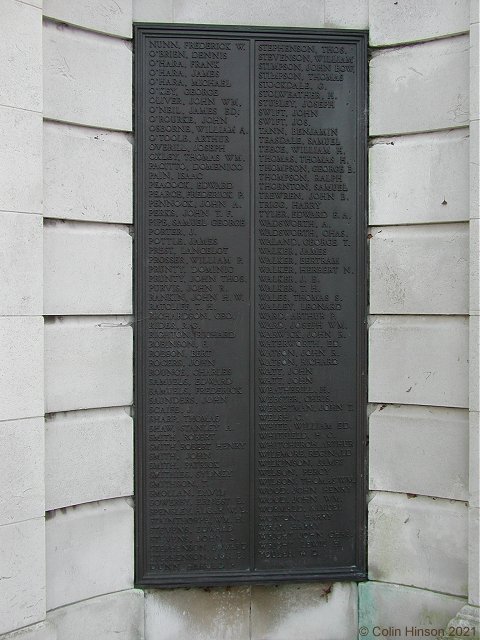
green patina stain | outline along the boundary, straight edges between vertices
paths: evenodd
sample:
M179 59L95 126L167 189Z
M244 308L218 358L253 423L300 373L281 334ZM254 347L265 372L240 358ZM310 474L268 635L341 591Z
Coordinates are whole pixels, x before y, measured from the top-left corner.
M358 625L359 629L365 627L369 629L369 634L365 636L358 636L359 640L375 640L371 630L375 625L374 615L375 609L374 600L372 596L370 584L367 582L365 583L360 583L358 589Z

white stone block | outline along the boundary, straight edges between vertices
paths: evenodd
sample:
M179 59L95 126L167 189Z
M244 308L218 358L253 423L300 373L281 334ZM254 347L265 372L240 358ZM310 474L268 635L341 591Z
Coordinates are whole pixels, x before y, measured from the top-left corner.
M250 587L246 586L228 588L196 589L182 589L147 591L145 595L145 635L147 639L164 640L183 640L193 638L197 640L250 640L249 624L250 620Z
M57 640L57 636L54 627L48 622L45 621L8 634L1 636L1 640Z
M132 240L127 227L115 227L104 225L73 222L49 221L44 227L44 314L51 315L128 314L132 312Z
M469 369L469 407L471 411L480 411L480 318L477 314L469 317L469 340L470 346Z
M39 8L42 8L43 4L43 0L18 0L26 4L31 5L31 6Z
M133 22L160 22L173 23L173 8L174 0L133 0Z
M470 3L470 24L480 23L480 5L478 1L476 0L472 0Z
M0 526L38 517L43 517L45 509L44 488L44 427L42 418L29 419L0 422L0 450L1 454L0 471Z
M387 2L383 0L370 0L369 6L370 28L370 45L375 46L381 46L432 39L467 32L469 28L469 0L408 0L399 0L395 2Z
M374 496L369 505L369 579L395 583L427 589L453 595L467 595L467 508L465 503L422 497L409 497L399 494L379 494Z
M28 111L0 106L0 138L2 142L0 146L0 210L20 212L41 212L42 204L42 114Z
M96 129L63 125L59 123L46 121L44 125L44 211L46 217L87 221L132 223L132 144L128 134Z
M468 314L469 276L469 228L467 222L437 225L414 225L395 227L372 228L369 246L370 250L370 314Z
M370 489L423 495L468 501L468 412L460 409L408 406L382 405L369 416L369 475Z
M252 587L252 601L251 612L252 640L291 640L296 637L305 640L356 640L358 631L357 620L357 585L353 583L337 583L287 584L261 587L257 586Z
M406 640L414 637L411 631L407 636L405 630L414 627L427 630L446 629L450 620L461 608L465 603L465 599L424 590L398 585L374 582L359 583L359 628L366 627L370 632L362 637L372 640L381 636L381 629L401 630L399 634L393 635L393 632L388 634L391 638L399 638Z
M43 12L45 16L65 23L108 34L123 36L127 38L131 37L132 27L132 0L77 0L73 2L65 2L65 0L44 0Z
M118 593L102 596L57 609L49 614L48 619L54 625L59 640L144 640L144 602L143 591L131 590Z
M470 196L470 219L476 219L480 218L480 139L479 128L480 124L479 120L471 120L469 128L470 139L469 170L470 182L469 186Z
M42 218L38 215L0 212L0 271L1 275L0 284L0 315L41 315L43 311L42 290L43 285L42 270L43 257L42 250Z
M87 322L81 320L61 321L46 324L45 329L45 386L46 412L52 412L101 407L127 406L132 403L132 328L126 324L126 320L113 317L107 318L93 318Z
M40 416L44 414L43 405L43 317L11 317L0 318L0 361L2 365L0 369L0 420L4 420Z
M38 518L0 527L0 595L0 634L39 622L45 618L45 560L44 537L44 518Z
M467 125L469 118L469 44L468 35L456 38L436 41L400 49L388 50L374 54L370 66L370 135L392 135L402 133L411 133L458 127Z
M468 600L470 604L480 607L480 509L477 507L469 507L469 524L468 541L469 545L468 558Z
M364 29L368 29L369 21L369 13L368 0L325 0L325 27L330 28Z
M470 118L473 120L477 120L480 116L480 48L480 24L475 24L470 27L470 73L469 77L470 83L469 89L470 91Z
M369 402L404 404L415 404L435 406L468 407L468 320L462 317L382 316L373 316L370 329L369 390Z
M43 48L44 54L44 117L85 125L131 131L132 107L132 53L127 43L118 39L74 29L57 23L45 22Z
M470 314L475 315L480 314L480 220L476 219L472 219L469 224L470 234L470 276L469 280L470 284L469 289Z
M47 420L45 436L46 442L45 481L46 489L46 510L52 510L67 506L133 494L133 422L126 409L101 409L84 412L73 412L54 414Z
M42 35L42 12L35 7L13 0L0 0L0 7L2 34L0 41L0 59L2 63L0 70L0 105L20 108L40 112L42 108L42 80L41 57Z
M178 23L235 24L291 27L291 26L322 27L324 23L325 9L325 0L298 0L293 10L291 0L267 0L261 3L254 0L244 0L240 2L225 2L225 0L205 0L201 2L191 2L191 0L174 0L174 21Z
M370 176L369 203L369 225L382 225L466 221L469 216L469 173L468 169L469 155L469 138L467 129L459 129L454 131L409 136L384 140L376 140L369 151L369 172Z
M120 498L115 500L87 504L49 513L46 521L47 595L47 610L108 593L133 588L133 509L126 499Z
M469 506L480 508L480 420L480 413L477 411L469 411L469 463L468 467L469 471Z

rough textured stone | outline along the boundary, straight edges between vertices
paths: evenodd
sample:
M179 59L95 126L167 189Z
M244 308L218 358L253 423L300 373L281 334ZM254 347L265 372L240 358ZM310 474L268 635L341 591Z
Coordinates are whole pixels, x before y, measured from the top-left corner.
M163 22L170 23L174 22L173 15L173 8L174 0L133 0L133 18L134 22Z
M133 495L133 428L132 419L128 414L126 409L99 410L55 414L46 421L46 460L45 464L46 504L47 510L109 498Z
M42 163L41 159L42 145L42 115L38 113L0 106L0 138L2 142L0 146L0 210L16 212L41 212L42 204Z
M143 591L132 590L98 597L57 609L49 614L48 619L54 626L57 632L58 640L144 640L144 602Z
M406 493L411 493L460 500L468 500L468 412L464 410L428 407L382 405L369 416L369 475L370 489Z
M2 36L0 40L0 60L2 60L0 91L0 105L15 107L41 112L42 107L42 81L41 58L42 32L42 14L37 8L12 0L1 0L0 5Z
M0 605L0 634L39 622L45 617L45 574L44 539L44 518L38 518L0 527Z
M325 27L332 28L368 29L369 19L369 15L368 0L325 0Z
M0 525L9 524L38 517L43 517L45 509L44 492L44 430L42 418L29 419L0 422L0 449L1 453L0 476Z
M145 635L147 639L164 640L183 640L190 638L197 640L249 640L250 594L250 587L231 587L233 588L197 589L183 589L147 591L145 597Z
M467 632L458 632L456 637L469 637L473 640L480 640L480 611L479 606L471 605L468 604L463 607L449 623L449 626L455 627L455 632L457 632L457 626L463 629L467 628Z
M467 595L467 506L461 502L422 497L410 497L399 494L380 494L375 494L369 505L369 579L401 584L462 596Z
M0 420L5 420L39 416L43 415L43 317L2 317L0 321L0 361L2 365L0 372Z
M369 165L370 181L369 198L370 202L369 221L370 225L382 225L460 221L468 221L469 203L469 173L468 169L469 155L469 138L467 128L453 131L418 135L376 141L369 151Z
M469 0L408 0L402 0L387 2L383 0L370 0L369 7L370 29L370 45L375 46L381 46L430 39L467 32L469 28Z
M283 585L263 587L252 587L252 631L251 640L291 640L296 637L305 640L357 640L357 585L352 583L338 583L316 584Z
M132 100L132 53L126 43L114 38L75 29L57 23L45 22L43 48L44 54L44 114L47 118L85 125L123 130L131 130Z
M373 316L370 331L369 368L369 402L407 404L417 404L435 406L468 407L468 320L462 317Z
M44 228L44 314L49 315L127 314L132 312L132 240L127 227L115 227L104 225L70 222L50 221Z
M223 0L205 0L201 2L191 2L191 0L174 0L173 6L174 12L174 21L179 23L236 24L291 27L289 26L322 27L324 23L324 0L298 0L293 11L290 0L268 0L260 3L253 0L243 0L243 2L227 3Z
M55 629L49 622L45 621L8 634L0 636L0 640L57 640Z
M44 209L46 217L88 221L130 223L132 219L132 144L127 134L96 129L70 126L54 122L44 122Z
M41 315L43 311L42 288L42 218L38 215L0 212L0 271L1 275L0 315Z
M45 387L46 411L50 412L101 407L126 406L132 403L132 330L124 318L120 319L113 316L109 318L92 318L87 323L81 320L72 320L72 322L56 321L45 325Z
M397 585L373 582L367 582L359 585L359 628L366 627L370 632L362 637L372 640L381 636L381 629L401 630L399 634L390 633L389 636L406 640L413 637L412 633L406 635L406 629L415 627L427 630L446 629L450 619L465 603L465 599L424 590Z
M108 34L123 36L127 38L131 37L132 27L132 0L77 0L73 2L66 2L62 0L44 0L43 12L45 16L63 22Z
M369 246L370 250L370 314L468 314L469 250L469 224L458 224L426 225L376 228L372 230Z
M468 125L469 113L469 43L467 35L456 38L436 41L410 47L379 52L373 56L370 66L370 135L381 135L418 132L463 126Z
M133 509L126 499L119 499L83 505L49 513L46 523L47 595L47 609L52 609L107 593L133 588Z

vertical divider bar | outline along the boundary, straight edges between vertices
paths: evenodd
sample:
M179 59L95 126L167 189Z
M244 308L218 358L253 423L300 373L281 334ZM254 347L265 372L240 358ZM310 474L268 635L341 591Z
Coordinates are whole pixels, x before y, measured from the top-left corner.
M250 375L250 423L249 427L250 445L249 467L250 487L250 524L249 528L250 560L250 572L255 570L255 543L256 535L255 518L256 458L256 427L255 423L256 413L256 398L255 394L256 380L256 337L255 324L256 290L255 265L256 257L255 234L255 192L256 188L255 151L255 38L249 37L249 74L250 90L249 97L250 101L249 110L250 168L250 248L249 252L250 266L250 363L249 371Z
M143 395L147 373L147 353L146 346L148 342L147 337L148 323L146 318L147 312L147 303L149 267L145 258L147 254L147 242L149 219L146 206L146 160L147 132L142 130L142 144L140 157L141 167L141 196L139 214L141 218L141 236L139 245L141 254L142 274L141 303L141 316L144 321L141 322L140 359L141 372L139 393ZM142 408L139 418L141 422L141 463L142 485L141 501L142 515L142 537L144 573L147 573L149 568L147 562L149 556L150 542L150 537L145 530L145 521L148 521L150 512L147 508L147 484L146 479L148 472L147 422L146 417L147 410L146 405L146 400L142 400L141 404ZM147 111L146 96L148 75L146 65L142 65L142 85L143 89L140 97L142 106L142 110L139 116L143 122ZM142 59L144 59L147 46L148 33L142 33Z
M361 454L363 461L361 491L359 502L363 508L363 512L359 522L360 537L359 542L360 557L358 561L358 568L365 573L367 569L367 514L368 472L368 421L367 416L368 394L368 373L369 369L368 352L368 331L367 326L369 283L369 257L367 240L369 191L368 172L368 138L369 77L368 46L368 34L364 33L359 46L362 53L360 58L361 64L359 73L361 77L361 86L360 90L363 100L362 104L363 108L360 127L362 144L361 159L362 172L360 186L362 193L362 229L360 246L361 250L360 257L363 281L361 316L359 323L362 328L362 350L359 359L363 364L361 368L362 383L361 388L361 401L359 405L359 412L362 417L361 432Z
M367 188L366 173L368 165L368 123L366 112L368 102L367 61L367 42L365 36L357 40L356 98L357 102L356 133L356 184L357 194L356 198L357 216L356 228L357 274L356 278L357 302L356 320L357 328L357 418L356 426L357 488L356 500L357 506L356 520L357 528L356 542L357 546L356 555L357 566L364 571L366 566L366 534L367 506L366 495L368 484L368 450L366 442L367 436L367 364L368 345L366 324L367 297L369 288L368 281L369 274L366 261L368 248L366 242L368 224L367 219Z
M136 525L135 530L135 553L136 557L135 582L145 574L146 570L144 535L143 523L144 519L143 491L144 457L142 404L140 400L140 387L143 380L143 360L141 356L143 339L141 335L143 325L138 322L143 306L145 277L143 271L144 267L141 260L143 249L144 223L142 219L142 214L144 206L143 197L143 183L144 177L141 160L144 147L141 126L141 119L144 109L143 101L144 81L143 70L141 63L143 56L145 35L136 27L134 45L134 85L133 92L134 104L133 108L134 114L134 237L133 241L134 249L134 314L136 320L134 334L134 402L133 406L135 425L134 453L135 459L135 487L134 492Z

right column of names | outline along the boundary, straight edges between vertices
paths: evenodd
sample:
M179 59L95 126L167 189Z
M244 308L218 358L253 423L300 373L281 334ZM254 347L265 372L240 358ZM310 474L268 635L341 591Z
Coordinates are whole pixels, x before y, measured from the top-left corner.
M256 41L255 52L255 370L255 422L256 428L255 494L255 566L258 570L331 568L355 564L356 508L356 471L357 331L357 203L356 44Z

